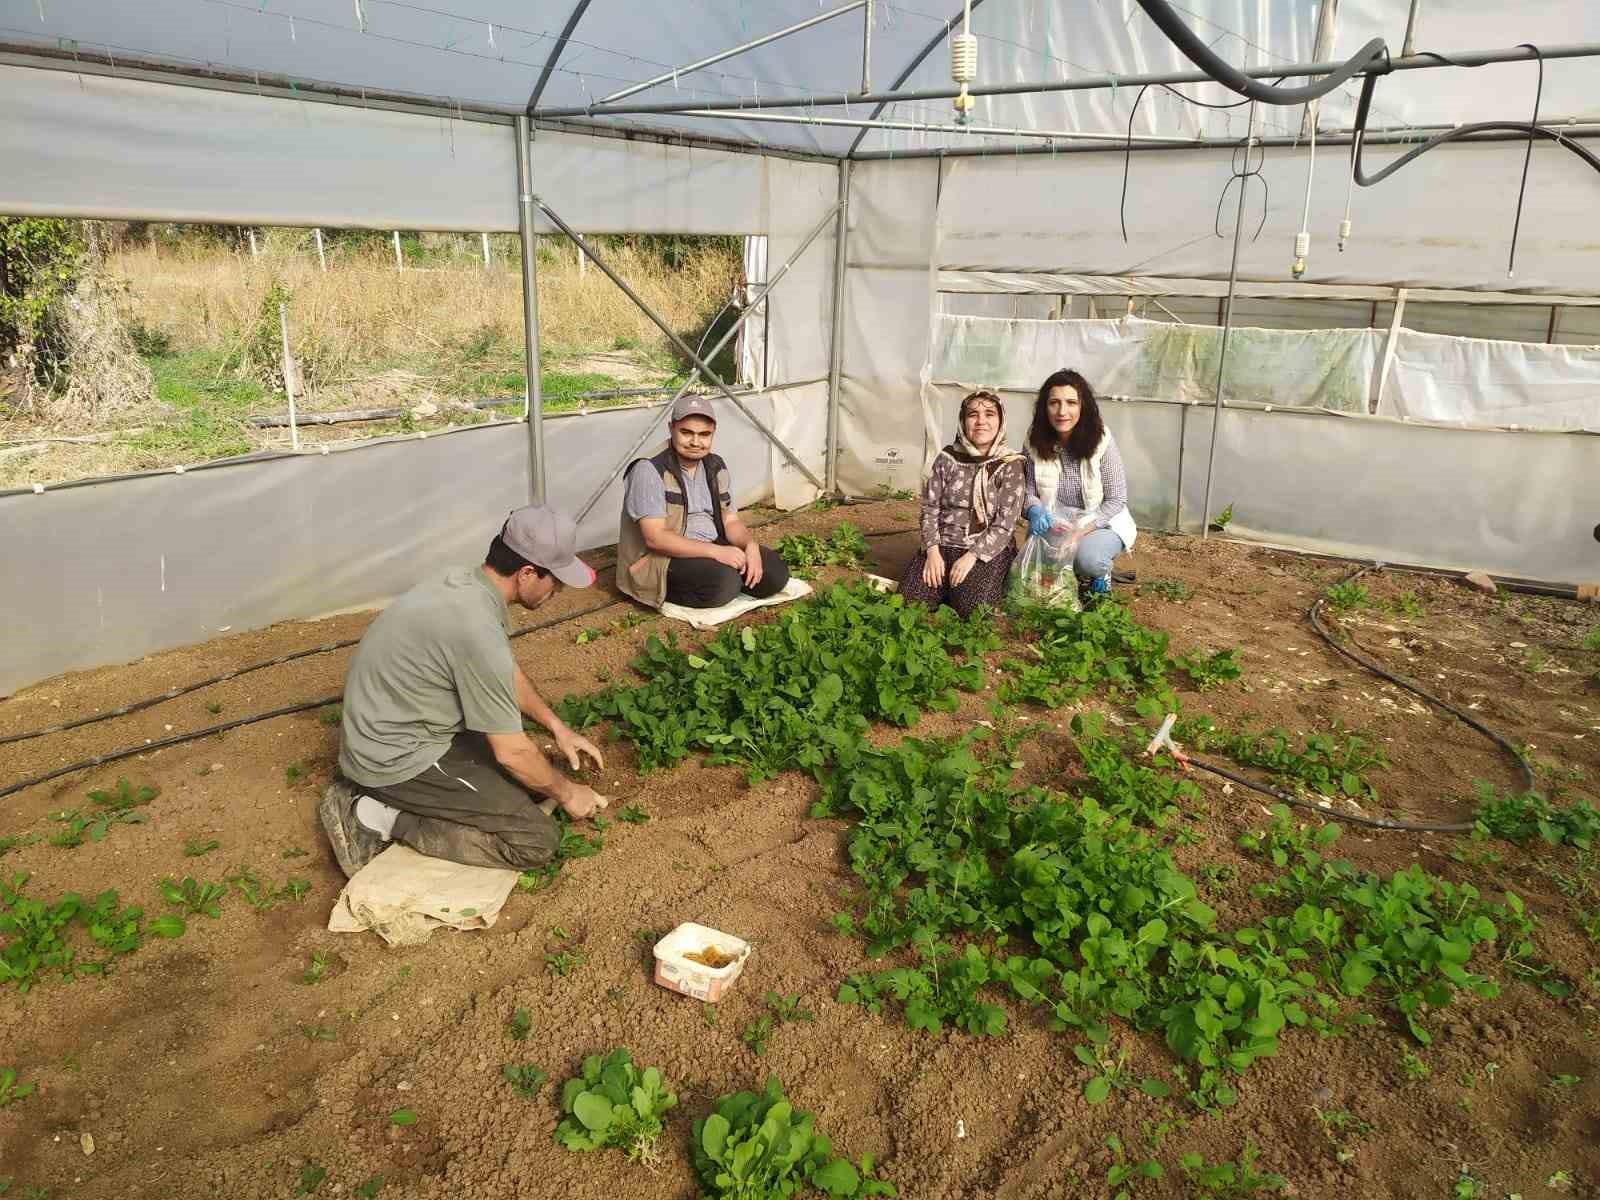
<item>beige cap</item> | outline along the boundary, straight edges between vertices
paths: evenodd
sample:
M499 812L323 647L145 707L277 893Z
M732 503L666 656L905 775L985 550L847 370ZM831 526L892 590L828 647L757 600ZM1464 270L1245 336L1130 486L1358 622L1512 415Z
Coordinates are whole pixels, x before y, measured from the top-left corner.
M529 562L550 572L563 583L576 588L587 588L595 582L596 572L575 555L576 526L569 517L547 506L528 506L511 511L501 532L502 539L509 548Z

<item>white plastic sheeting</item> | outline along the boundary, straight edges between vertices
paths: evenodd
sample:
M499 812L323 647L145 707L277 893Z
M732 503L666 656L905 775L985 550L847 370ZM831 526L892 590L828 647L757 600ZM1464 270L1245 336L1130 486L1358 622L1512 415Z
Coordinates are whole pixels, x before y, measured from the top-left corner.
M0 174L0 211L14 214L283 225L509 232L518 228L514 132L509 124L365 108L0 65L6 119L0 122L0 161L26 166ZM534 138L532 162L536 192L579 232L804 235L836 199L836 167L823 164L645 141L541 131ZM553 229L540 213L537 229Z
M1064 367L1080 370L1098 392L1134 397L1208 402L1214 397L1222 331L1216 327L1162 323L1133 319L1047 321L941 315L934 324L932 378L977 387L1036 388L1049 373ZM1225 401L1327 408L1347 412L1365 412L1384 335L1371 330L1272 330L1240 328L1231 333Z
M224 628L239 630L376 603L402 592L433 569L479 560L508 510L528 502L527 427L519 422L374 444L327 455L308 454L0 497L0 527L6 530L0 604L15 635L0 641L0 695L55 673L133 659L166 648L205 640ZM550 504L574 513L659 409L653 407L545 418ZM767 440L725 401L719 400L718 450L732 467L737 503L749 504L773 495ZM615 543L622 496L620 480L612 485L579 528L580 547ZM769 425L774 417L773 400L764 394L745 401Z
M1452 337L1400 329L1395 339L1394 358L1379 414L1415 419L1483 425L1513 425L1528 429L1600 431L1600 347L1542 345Z

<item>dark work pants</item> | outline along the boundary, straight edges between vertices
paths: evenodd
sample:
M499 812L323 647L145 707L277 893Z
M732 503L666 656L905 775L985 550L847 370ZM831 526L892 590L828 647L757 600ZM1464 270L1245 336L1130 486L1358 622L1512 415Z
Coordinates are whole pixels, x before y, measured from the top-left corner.
M742 573L710 558L674 558L669 561L665 601L693 608L715 608L730 602L742 592L757 599L766 599L781 591L789 580L789 569L783 559L772 549L761 546L763 577L754 588L745 588Z
M350 784L356 795L369 795L401 811L392 830L393 839L423 854L466 865L527 870L550 862L559 843L560 831L554 819L538 807L538 799L500 769L483 734L459 733L439 761L411 780L381 788Z
M1004 601L1010 567L1016 555L1015 543L1007 543L1000 553L988 563L977 562L960 585L951 587L948 572L965 552L961 547L940 547L947 573L944 582L939 588L931 588L921 579L927 556L925 550L915 555L902 575L899 590L908 603L917 602L936 610L943 604L949 604L964 621L981 604L998 609Z

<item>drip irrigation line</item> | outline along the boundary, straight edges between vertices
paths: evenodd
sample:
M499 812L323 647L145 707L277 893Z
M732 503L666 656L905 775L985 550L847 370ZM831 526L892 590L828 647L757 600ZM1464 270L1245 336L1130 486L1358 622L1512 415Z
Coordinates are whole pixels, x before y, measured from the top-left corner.
M1371 672L1451 714L1493 742L1517 762L1523 778L1525 792L1536 792L1535 778L1528 761L1505 737L1464 710L1426 690L1416 683L1390 672L1376 662L1337 642L1319 620L1319 613L1326 596L1320 594L1307 611L1307 618L1319 636L1337 652ZM1366 573L1382 569L1381 563L1362 565L1341 580L1341 584L1352 583Z
M1372 660L1338 643L1318 617L1326 596L1320 594L1307 611L1307 618L1315 631L1330 647L1366 670L1448 712L1488 738L1516 760L1523 776L1526 791L1535 792L1534 776L1525 758L1503 736L1468 713L1414 683L1387 670ZM1236 773L1190 756L1188 761L1194 766L1290 805L1308 810L1341 822L1394 831L1434 833L1470 833L1476 828L1475 822L1405 822L1350 813L1321 805L1256 782ZM1370 572L1382 569L1382 564L1373 563L1360 566L1340 581L1340 585L1351 583Z
M343 692L314 700L278 708L85 759L9 785L0 790L0 799L68 774L222 733L251 724L320 708L340 701ZM53 733L136 711L197 689L244 673L357 644L358 638L285 655L162 694L112 712L5 739L11 741ZM575 620L627 602L623 599L611 599L563 616L515 630L508 636L514 639ZM864 533L865 538L892 536L915 531L917 526Z

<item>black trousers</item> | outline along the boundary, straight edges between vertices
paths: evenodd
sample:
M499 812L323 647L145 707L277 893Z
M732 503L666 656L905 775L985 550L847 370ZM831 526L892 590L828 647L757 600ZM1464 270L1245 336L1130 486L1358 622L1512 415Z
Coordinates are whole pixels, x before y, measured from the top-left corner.
M349 784L356 795L369 795L401 811L393 826L392 838L422 854L466 865L527 870L550 862L561 839L556 821L537 806L539 799L501 770L483 734L459 733L439 761L411 780L383 787Z
M789 569L783 559L772 549L761 546L763 572L761 580L752 588L745 588L741 572L709 558L675 558L670 561L667 578L666 601L683 606L695 608L715 608L728 603L742 592L757 599L767 599L783 589L789 579Z

